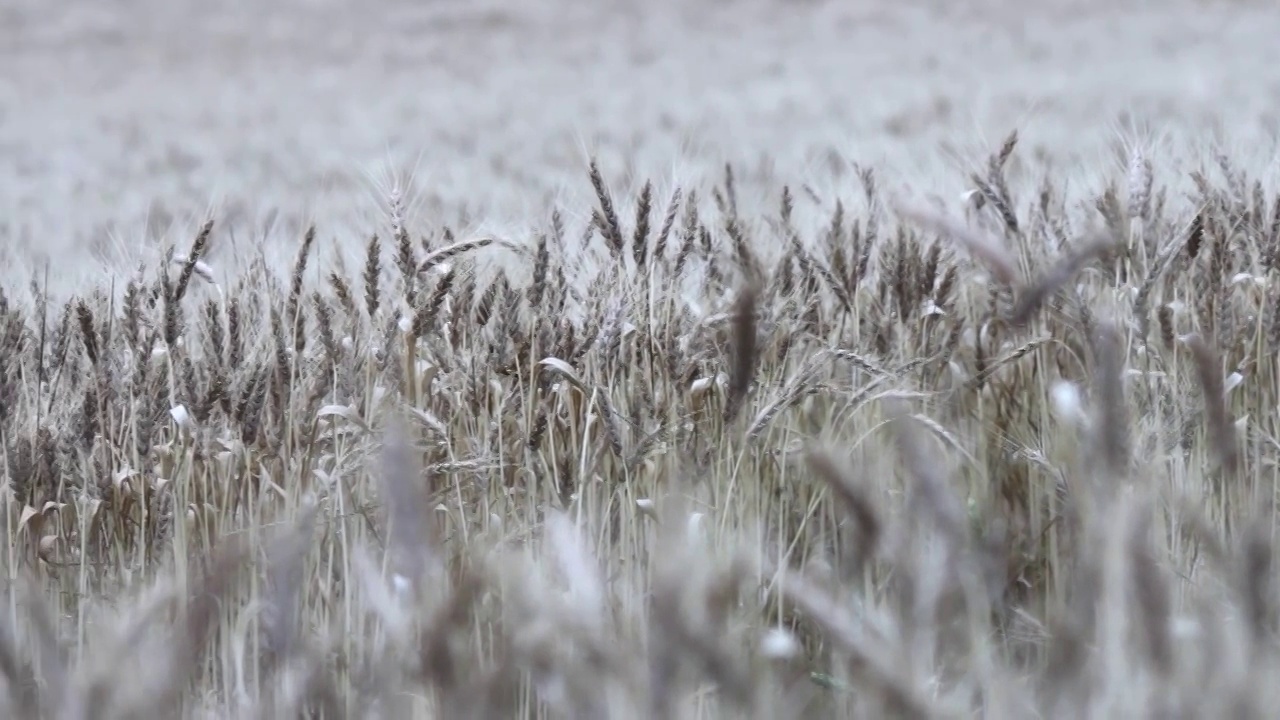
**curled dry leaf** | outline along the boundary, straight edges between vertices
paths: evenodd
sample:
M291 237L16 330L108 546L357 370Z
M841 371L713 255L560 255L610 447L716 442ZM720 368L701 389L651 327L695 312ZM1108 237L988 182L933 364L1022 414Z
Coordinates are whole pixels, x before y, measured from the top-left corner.
M409 413L423 425L431 430L442 438L448 438L449 434L448 430L444 423L433 413L429 410L410 407Z
M317 420L334 417L339 417L352 423L358 426L363 430L368 431L369 429L368 425L353 406L345 405L338 405L334 404L321 407L316 416Z
M49 501L43 504L39 510L30 506L24 506L21 512L17 528L19 535L25 527L31 526L33 532L40 532L46 522L65 508L67 503Z
M549 369L563 376L577 389L585 394L589 393L588 387L568 363L559 358L553 357L548 357L539 361L538 365Z
M195 426L194 420L184 405L178 405L170 408L170 416L178 427L189 431L194 430Z
M193 274L202 278L205 282L216 285L214 271L208 263L202 260L197 259L193 266ZM188 263L189 257L184 253L175 253L171 259L172 263L179 266L184 266Z
M41 537L38 544L38 554L41 560L47 563L53 564L57 562L56 553L58 541L58 537L52 534Z

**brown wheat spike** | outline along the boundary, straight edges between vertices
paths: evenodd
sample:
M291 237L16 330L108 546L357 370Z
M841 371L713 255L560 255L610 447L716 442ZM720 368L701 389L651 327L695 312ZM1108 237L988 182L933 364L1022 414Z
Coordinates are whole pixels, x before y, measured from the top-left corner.
M289 399L289 392L292 385L293 367L290 358L286 332L283 319L277 309L273 308L271 312L271 335L274 342L274 372L275 382L271 384L271 388L275 409L283 416Z
M653 187L651 181L646 181L641 191L636 210L635 227L632 242L632 249L633 257L637 270L642 272L648 260L653 193Z
M1115 478L1127 478L1130 459L1130 432L1124 392L1124 371L1126 359L1120 333L1114 325L1102 321L1091 336L1094 353L1094 369L1093 378L1098 417L1096 432L1103 467Z
M404 300L411 307L416 306L417 286L415 273L418 266L415 249L408 233L402 226L394 233L397 241L395 263L400 272L403 285Z
M619 427L617 413L609 396L607 389L601 388L596 390L598 401L600 406L599 410L609 447L615 457L620 459L625 457L621 432Z
M505 273L499 272L498 276L492 281L481 295L480 300L476 303L474 319L476 325L480 328L487 327L500 294L504 294L507 282Z
M92 365L97 366L99 361L99 341L94 324L94 319L92 311L84 301L80 300L77 304L76 310L79 323L80 332L86 354Z
M997 175L994 179L999 182L990 182L975 174L970 178L985 201L995 209L1009 234L1014 237L1020 235L1020 226L1010 198L1007 197L1007 189L1003 187L1003 180Z
M206 250L213 227L213 220L211 219L204 224L194 240L191 251L187 255L174 292L174 302L180 302L185 295L190 280Z
M1203 242L1205 233L1204 217L1203 211L1196 214L1193 220L1188 232L1186 245L1187 257L1192 260L1197 258Z
M321 340L321 344L325 351L326 361L336 366L339 362L339 351L336 337L332 325L333 310L329 303L316 291L312 297L312 303L315 309L317 321L317 327Z
M227 363L229 368L236 369L240 366L243 356L243 347L240 317L241 317L239 300L233 298L230 302L227 309L228 323L228 338Z
M697 193L694 189L689 195L688 201L685 205L685 216L681 235L682 241L676 259L673 273L677 278L681 275L696 246L698 228L700 223L697 207Z
M1261 516L1246 525L1236 576L1236 587L1241 599L1249 632L1253 640L1253 649L1256 656L1276 632L1276 621L1274 550L1271 540L1270 520Z
M313 224L308 229L305 234L295 262L292 274L285 319L294 336L294 350L300 354L305 348L305 337L304 316L300 304L305 273L310 257L310 251L314 244L316 232L316 228Z
M223 364L225 356L225 330L222 318L222 314L219 304L213 300L208 300L204 306L204 312L206 332L206 351L215 363Z
M729 237L734 247L735 255L739 268L747 277L751 278L756 282L762 282L763 272L754 253L751 248L751 244L739 220L731 216L726 222L725 232Z
M184 332L183 315L180 302L176 296L167 271L162 277L164 304L164 339L166 347L172 350L176 349L178 339Z
M1173 310L1168 304L1160 306L1157 315L1161 341L1165 348L1169 350L1173 350L1175 346L1175 332Z
M1173 241L1162 250L1150 267L1136 295L1134 305L1134 312L1139 324L1139 338L1144 344L1149 333L1149 309L1150 296L1158 281L1168 267L1178 258L1178 254L1190 237L1183 235ZM1167 347L1172 347L1171 343L1166 342Z
M136 280L132 280L127 284L124 300L124 336L130 348L137 349L141 342L143 320L142 316L143 290L142 284Z
M1191 351L1201 389L1209 438L1222 469L1227 475L1235 475L1239 464L1239 452L1233 424L1228 420L1223 378L1218 355L1200 335L1196 334L1186 339L1186 343Z
M750 279L740 290L734 305L732 358L725 412L726 421L732 422L742 409L756 370L758 357L757 317L760 289L756 279Z
M424 337L434 328L445 300L453 286L456 278L456 268L451 267L449 271L440 279L427 302L421 305L415 313L411 330L414 337L419 338Z
M732 218L739 218L738 205L738 196L736 186L735 178L731 163L726 162L724 166L724 183L725 191L724 195L727 205L727 209L728 215Z
M243 403L243 412L241 416L241 440L247 444L257 443L261 429L262 417L269 383L269 370L264 367L257 371L253 378L245 396L246 402Z
M329 284L339 304L348 318L353 319L357 316L358 312L354 298L351 292L350 286L346 280L336 272L329 273Z
M984 363L984 365L967 384L968 388L976 389L980 388L1001 368L1017 361L1039 348L1051 342L1051 338L1039 338L1028 341L996 360Z
M955 298L955 289L959 274L958 266L949 264L933 295L933 303L945 313L954 308Z
M445 262L462 254L485 248L498 242L497 238L490 236L481 236L460 241L438 249L423 259L418 268L419 273L425 273Z
M1012 155L1019 141L1019 133L1015 127L1005 138L998 152L993 156L989 170L993 173L1001 173L1005 170L1008 160Z
M666 261L666 251L670 236L679 213L682 200L682 189L677 187L673 190L669 200L663 222L654 245L653 258L660 263Z
M597 163L594 157L590 162L589 171L590 179L595 191L600 207L596 215L597 221L596 225L605 238L612 253L619 257L623 255L625 243L619 220L615 211L612 198L605 184Z
M550 261L547 238L545 235L539 235L535 252L535 259L530 286L527 291L530 307L540 308L543 300L547 293L548 273Z
M365 308L369 318L374 320L380 305L380 292L379 283L381 275L381 268L380 264L381 248L377 234L371 236L367 246L365 270L363 276L365 288Z
M1129 532L1128 551L1133 582L1141 612L1147 660L1162 677L1170 677L1175 669L1174 640L1171 636L1172 606L1170 592L1149 539L1151 521L1150 512L1139 511L1138 521L1134 522Z

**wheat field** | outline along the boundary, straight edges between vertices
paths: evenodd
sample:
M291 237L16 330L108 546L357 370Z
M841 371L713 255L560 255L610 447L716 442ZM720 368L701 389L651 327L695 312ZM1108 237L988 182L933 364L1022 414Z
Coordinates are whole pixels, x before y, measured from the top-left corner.
M10 0L0 8L0 262L0 443L3 447L4 613L0 617L0 707L12 718L1219 718L1268 718L1280 707L1275 504L1280 453L1280 188L1274 163L1280 67L1265 61L1280 15L1263 3L1051 0L1024 8L999 0L954 7L924 2L407 2L158 3Z

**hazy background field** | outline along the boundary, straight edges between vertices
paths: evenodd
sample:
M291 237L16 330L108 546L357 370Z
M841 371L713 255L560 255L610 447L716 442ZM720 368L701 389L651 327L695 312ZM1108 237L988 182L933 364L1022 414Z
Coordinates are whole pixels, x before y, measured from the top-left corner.
M586 155L597 152L616 191L634 170L659 182L691 178L733 160L749 199L752 182L768 176L830 188L845 160L868 164L913 188L951 190L1015 126L1022 133L1021 156L1054 158L1072 189L1123 166L1113 150L1120 139L1156 139L1171 153L1210 130L1248 153L1232 153L1236 162L1271 165L1280 96L1280 64L1270 60L1280 29L1280 11L1255 2L850 2L727 0L716 2L493 2L173 1L4 0L0 16L0 257L13 272L51 256L62 260L51 281L64 290L101 276L104 263L131 268L165 234L183 244L206 211L247 240L272 209L291 222L277 224L271 238L296 236L303 221L322 224L322 252L347 238L354 250L380 217L376 180L415 171L419 218L511 234L546 219L549 199L561 199L570 213L587 208ZM209 262L228 273L232 252L216 246Z

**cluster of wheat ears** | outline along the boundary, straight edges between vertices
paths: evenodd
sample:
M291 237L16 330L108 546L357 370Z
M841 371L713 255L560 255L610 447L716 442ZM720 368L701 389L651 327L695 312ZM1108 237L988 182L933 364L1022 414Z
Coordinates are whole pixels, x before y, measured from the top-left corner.
M279 278L264 260L222 284L206 259L220 227L210 220L176 258L64 303L51 301L38 280L0 296L0 438L3 444L6 600L0 631L4 718L322 717L571 718L784 717L1266 717L1280 704L1272 555L1278 442L1280 201L1225 162L1190 171L1194 192L1163 189L1140 151L1092 205L1068 207L1051 180L1015 196L1007 179L1015 135L970 180L964 204L902 201L860 170L846 199L781 185L771 208L743 208L731 171L700 188L642 189L623 212L594 162L595 204L579 228L554 211L535 238L459 238L447 227L413 237L398 196L360 271L315 267L316 230L304 233L291 272Z

